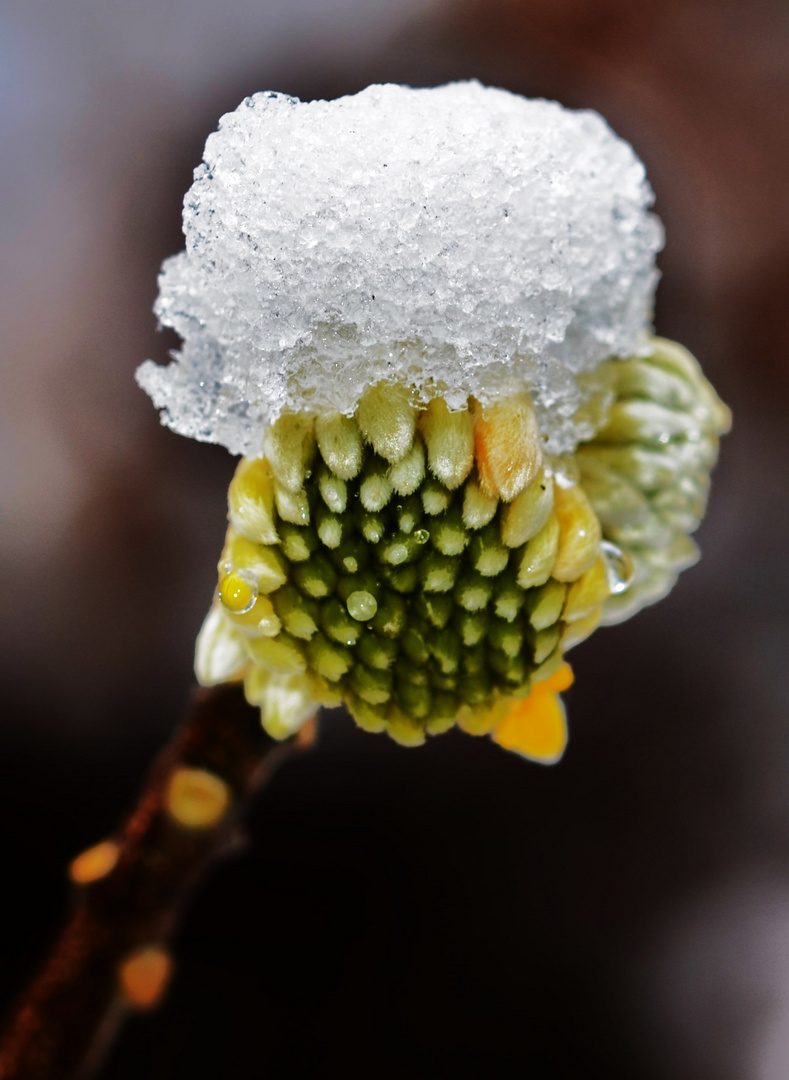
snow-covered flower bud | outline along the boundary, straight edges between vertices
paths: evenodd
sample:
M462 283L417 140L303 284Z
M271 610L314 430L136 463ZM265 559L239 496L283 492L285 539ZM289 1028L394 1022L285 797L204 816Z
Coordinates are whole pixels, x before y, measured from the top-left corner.
M338 101L305 103L280 94L257 94L221 120L184 202L185 251L164 263L156 309L161 322L178 330L185 344L167 368L145 363L137 376L172 429L244 455L229 492L229 531L220 562L217 595L198 642L196 668L203 684L240 678L272 736L291 735L322 704L345 703L360 726L414 746L456 724L539 761L556 761L565 748L566 726L559 694L573 679L563 655L602 622L617 622L663 595L697 554L689 535L700 522L720 434L729 426L729 414L684 348L651 336L651 315L662 232L642 163L599 117L467 82L425 90L380 85Z

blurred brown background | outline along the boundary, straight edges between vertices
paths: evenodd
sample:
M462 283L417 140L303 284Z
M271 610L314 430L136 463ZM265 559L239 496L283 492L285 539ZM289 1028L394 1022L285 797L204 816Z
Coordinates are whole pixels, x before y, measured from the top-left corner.
M163 1011L128 1028L104 1078L345 1076L571 1078L575 1080L785 1080L789 1075L789 562L787 399L789 395L789 5L779 0L146 0L6 0L0 7L0 226L3 242L1 658L0 791L5 917L0 927L0 990L6 1003L37 964L66 908L65 861L110 830L133 796L152 756L177 721L190 685L192 644L212 589L233 462L225 452L166 433L131 376L142 358L164 359L176 341L156 331L151 310L160 260L180 248L180 201L219 115L259 88L330 98L381 80L428 85L466 77L602 112L645 160L668 232L656 328L693 349L735 414L700 539L705 555L666 601L624 626L599 633L573 655L578 681L570 696L571 746L561 766L545 771L456 733L414 753L356 731L342 715L327 717L316 753L283 768L252 814L250 847L204 885L181 931L179 972Z

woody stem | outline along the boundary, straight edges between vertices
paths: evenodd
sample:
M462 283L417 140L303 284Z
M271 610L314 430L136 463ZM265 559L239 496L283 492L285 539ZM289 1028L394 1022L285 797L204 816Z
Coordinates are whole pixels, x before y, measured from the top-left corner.
M71 916L38 976L23 994L0 1045L0 1080L85 1080L97 1070L129 1008L154 1005L165 985L169 964L165 947L189 896L211 863L235 843L238 822L247 801L298 742L276 743L260 727L259 712L248 706L238 685L195 690L184 723L154 765L138 803L118 835L103 848L116 853L107 872L79 888ZM194 775L193 769L210 778L230 799L216 821L186 824L178 819L172 804L173 776ZM145 987L145 964L136 1000L121 976L130 958L141 955L156 958Z

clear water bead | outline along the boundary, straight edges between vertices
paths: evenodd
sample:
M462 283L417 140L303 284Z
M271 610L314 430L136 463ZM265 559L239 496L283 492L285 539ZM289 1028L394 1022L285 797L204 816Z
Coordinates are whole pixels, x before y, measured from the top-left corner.
M349 613L356 621L365 622L374 617L377 611L377 602L371 593L364 590L359 590L351 593L348 598L346 604Z
M238 571L234 570L222 577L218 587L218 596L224 608L234 614L244 614L252 610L257 599L258 593L257 583L253 575L243 570Z
M600 547L605 561L609 587L612 595L621 595L628 590L633 581L635 570L633 561L630 555L615 544L609 541L602 541Z

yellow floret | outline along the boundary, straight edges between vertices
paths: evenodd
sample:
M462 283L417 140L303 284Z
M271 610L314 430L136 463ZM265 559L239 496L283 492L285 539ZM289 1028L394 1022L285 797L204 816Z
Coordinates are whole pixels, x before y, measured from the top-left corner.
M541 435L530 397L525 392L486 407L476 405L474 417L476 462L482 490L492 496L498 496L506 502L511 501L535 480L542 466L543 459Z
M559 545L556 560L551 572L554 579L565 582L573 582L592 566L600 551L602 532L599 520L581 486L576 485L566 488L556 484L554 491L554 505L560 528Z

